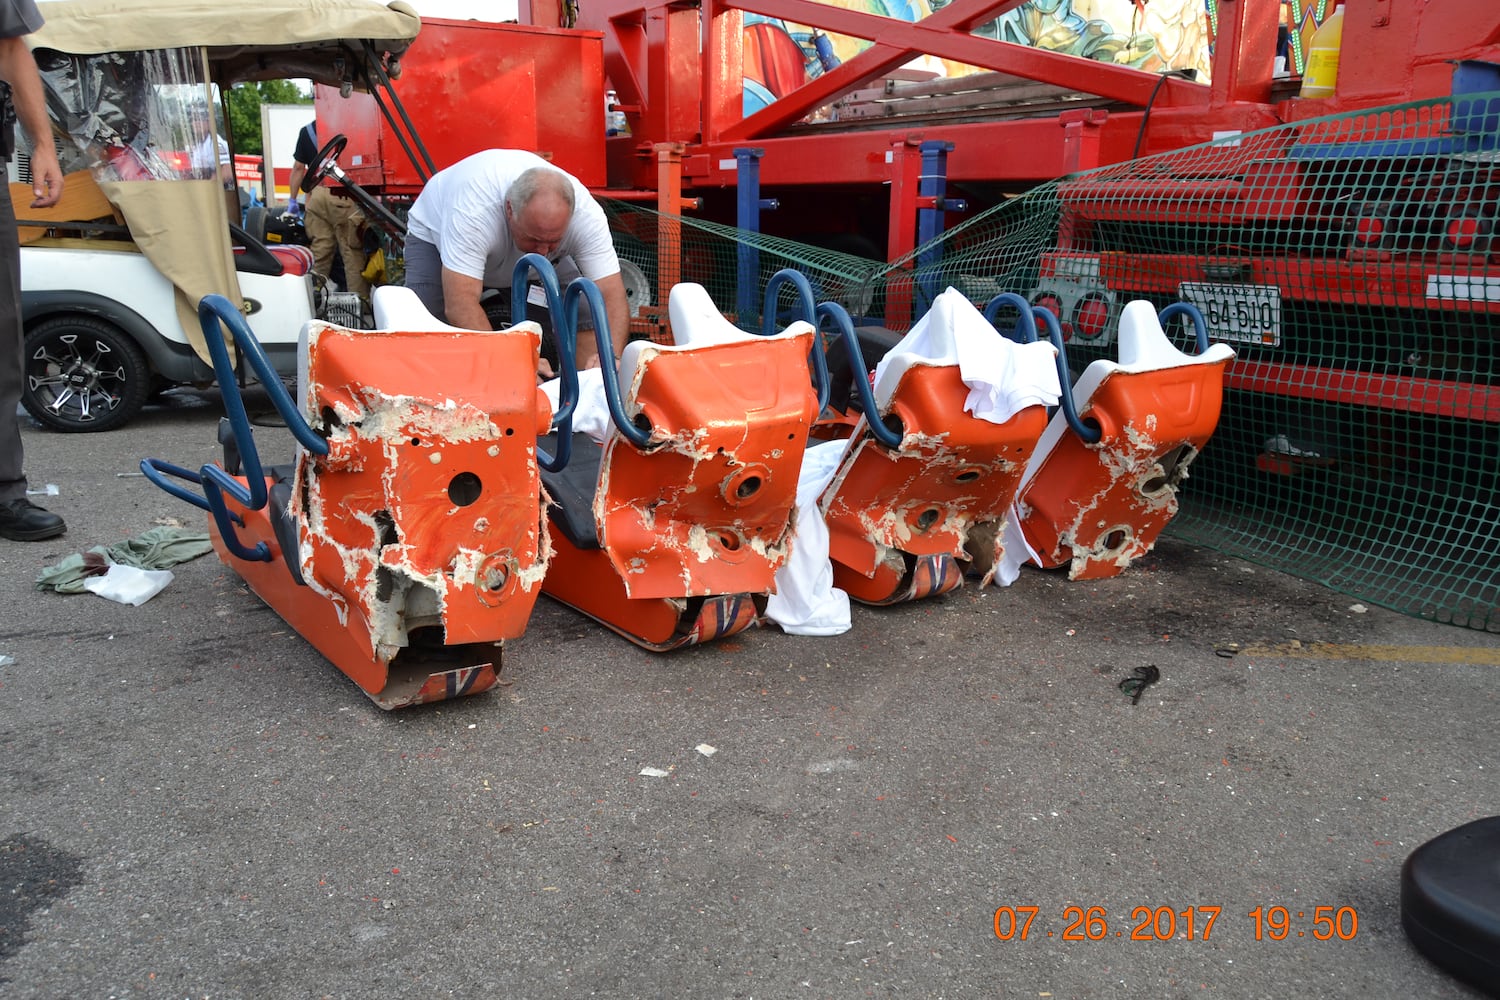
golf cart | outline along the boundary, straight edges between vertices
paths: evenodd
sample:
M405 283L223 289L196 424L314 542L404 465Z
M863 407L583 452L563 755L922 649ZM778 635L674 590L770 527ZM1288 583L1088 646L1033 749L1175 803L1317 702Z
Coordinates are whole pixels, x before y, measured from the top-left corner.
M240 227L239 192L219 174L225 143L215 122L213 88L268 79L303 78L348 90L384 87L399 73L398 59L418 33L421 18L406 3L368 0L270 0L250 6L167 0L141 6L112 0L57 0L44 5L45 27L28 37L44 81L53 134L66 177L63 200L51 209L31 209L29 160L23 146L10 170L20 232L25 369L24 406L42 424L64 432L102 431L119 427L136 415L152 393L174 385L213 383L213 367L197 317L197 304L209 294L237 303L278 373L289 378L297 371L297 338L307 319L327 317L331 306L349 309L312 270L307 248L269 245ZM310 177L339 176L333 163L341 144L336 136L309 169Z

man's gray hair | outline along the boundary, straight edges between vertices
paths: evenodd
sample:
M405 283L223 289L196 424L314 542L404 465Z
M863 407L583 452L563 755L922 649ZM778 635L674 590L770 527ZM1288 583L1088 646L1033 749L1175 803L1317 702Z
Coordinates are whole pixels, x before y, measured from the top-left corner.
M548 167L532 167L520 174L507 190L505 199L513 214L519 215L537 194L546 191L563 199L571 213L576 208L574 187L567 175L556 169Z

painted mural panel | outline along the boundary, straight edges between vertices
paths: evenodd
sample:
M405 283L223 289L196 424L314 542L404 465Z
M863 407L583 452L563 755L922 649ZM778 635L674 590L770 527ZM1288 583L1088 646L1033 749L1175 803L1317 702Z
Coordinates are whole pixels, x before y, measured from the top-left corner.
M1210 11L1213 0L1036 0L1032 0L977 29L977 35L1156 72L1192 68L1206 81L1209 73ZM748 13L745 17L745 114L750 114L865 49L870 42L858 38L825 34L807 27ZM830 4L870 14L915 22L944 7L951 0L827 0ZM906 68L938 77L953 77L975 72L971 66L923 56Z

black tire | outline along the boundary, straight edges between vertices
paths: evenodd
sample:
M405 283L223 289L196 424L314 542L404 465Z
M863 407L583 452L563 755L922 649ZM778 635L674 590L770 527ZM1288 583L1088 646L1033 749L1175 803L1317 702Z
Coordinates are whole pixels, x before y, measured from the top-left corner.
M244 230L255 241L262 244L266 243L268 211L264 205L257 205L249 208L246 212Z
M141 348L128 336L110 323L89 317L61 316L42 321L25 334L23 404L32 417L51 429L71 433L108 431L123 425L140 412L152 387L152 375Z
M654 249L633 234L617 230L612 232L612 239L621 267L622 278L625 282L632 315L636 315L641 307L653 305L658 263Z

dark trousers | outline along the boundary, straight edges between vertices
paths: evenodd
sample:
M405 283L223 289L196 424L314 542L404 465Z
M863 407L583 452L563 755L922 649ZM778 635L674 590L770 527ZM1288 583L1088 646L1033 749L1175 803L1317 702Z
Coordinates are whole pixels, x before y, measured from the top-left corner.
M441 277L441 259L437 246L409 236L404 246L404 284L413 291L432 315L446 322L444 298ZM511 289L487 289L482 301L487 316L495 330L511 326ZM552 321L547 307L528 302L525 318L537 323L543 330L542 355L556 366L557 354L552 335ZM582 330L593 330L587 302L580 302L579 325Z
M23 387L23 345L21 319L19 253L15 218L7 185L0 189L0 502L24 497L27 485L23 470L23 453L17 409Z

